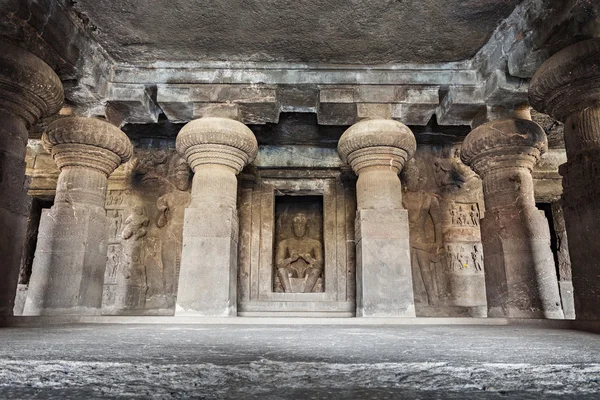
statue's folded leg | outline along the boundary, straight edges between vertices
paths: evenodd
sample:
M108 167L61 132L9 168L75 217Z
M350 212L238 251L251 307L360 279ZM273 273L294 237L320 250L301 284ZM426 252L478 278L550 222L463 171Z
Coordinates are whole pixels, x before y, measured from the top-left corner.
M320 268L311 267L306 270L306 278L307 276L304 293L308 293L313 292L316 283L321 274L322 269Z
M281 283L284 289L284 292L288 293L292 293L292 289L290 280L290 276L292 272L289 268L285 267L280 267L282 268L278 268L277 273Z

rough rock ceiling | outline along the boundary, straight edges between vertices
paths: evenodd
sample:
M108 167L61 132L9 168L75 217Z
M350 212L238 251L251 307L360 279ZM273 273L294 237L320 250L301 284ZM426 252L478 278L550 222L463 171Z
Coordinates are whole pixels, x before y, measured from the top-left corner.
M178 0L78 0L71 5L94 26L100 43L117 62L140 63L160 61L210 61L217 60L379 64L384 63L433 63L457 61L469 59L485 44L498 24L512 12L520 0L226 0L202 1Z

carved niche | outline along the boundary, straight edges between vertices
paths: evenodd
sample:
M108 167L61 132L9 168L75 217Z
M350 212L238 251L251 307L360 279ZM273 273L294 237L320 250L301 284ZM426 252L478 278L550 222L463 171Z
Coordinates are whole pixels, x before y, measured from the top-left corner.
M240 315L301 315L352 316L355 312L355 266L354 219L356 210L354 182L347 182L339 170L320 171L312 170L262 170L250 179L242 175L238 206L240 237L238 257L238 311ZM287 291L280 275L285 274L291 279Z

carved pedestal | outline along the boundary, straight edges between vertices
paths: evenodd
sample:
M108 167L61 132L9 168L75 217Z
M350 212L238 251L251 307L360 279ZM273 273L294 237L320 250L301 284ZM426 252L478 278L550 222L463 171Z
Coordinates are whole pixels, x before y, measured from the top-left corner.
M185 211L183 234L183 245L176 310L176 315L187 313L211 316L236 316L237 312L236 296L237 272L238 220L236 207L237 187L236 175L243 167L254 159L257 153L257 143L252 131L240 122L223 118L204 118L188 123L177 136L177 150L188 162L194 172L191 203Z
M535 109L548 114L565 123L565 143L568 162L560 167L563 178L563 208L568 237L573 279L576 319L600 320L600 159L600 38L577 43L557 53L542 65L531 82L529 95L531 104Z
M489 317L534 318L563 318L553 256L550 246L550 234L547 222L535 205L531 171L541 155L547 148L547 141L544 131L534 122L526 120L501 120L487 123L476 128L468 135L463 143L461 159L482 177L486 212L481 224L481 231L485 261L488 313Z
M403 207L401 186L398 175L407 159L413 156L416 149L416 142L412 133L404 124L390 120L365 120L354 125L341 136L338 146L338 151L343 161L349 163L358 176L357 187L356 247L357 265L357 316L380 316L415 317L410 253L408 213Z
M100 312L105 268L107 261L107 249L108 223L104 206L108 176L122 163L131 158L132 146L126 135L117 128L101 120L77 117L58 120L49 126L43 137L43 143L46 150L51 153L60 170L56 191L55 204L50 210L44 211L40 224L38 240L27 299L23 315L74 314L95 314Z
M57 113L63 103L63 93L60 79L48 65L33 55L17 47L0 41L1 50L0 59L0 277L0 315L8 315L12 314L23 244L25 237L29 202L26 196L25 169L25 155L28 136L27 128L41 117Z

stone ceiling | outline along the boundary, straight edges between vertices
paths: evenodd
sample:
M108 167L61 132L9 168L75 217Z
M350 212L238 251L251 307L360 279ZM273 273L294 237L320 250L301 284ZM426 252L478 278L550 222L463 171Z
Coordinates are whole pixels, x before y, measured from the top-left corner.
M489 39L494 30L514 9L521 0L240 0L202 1L176 0L77 0L72 7L87 18L96 30L100 43L112 57L119 62L139 64L160 61L236 61L369 64L394 63L433 63L469 60Z
M367 117L392 118L406 123L429 138L444 130L461 138L471 127L485 120L505 116L514 107L526 103L529 78L550 55L573 42L600 35L600 0L369 0L225 0L219 1L153 0L0 0L0 37L28 49L49 63L62 77L68 107L75 114L105 117L118 126L138 125L136 136L143 136L147 126L175 126L206 115L231 116L251 125L287 124L293 114L312 114L318 126L345 127ZM549 133L561 128L552 121L536 116L547 123ZM317 136L328 137L330 130L318 130ZM266 127L265 136L274 134Z

